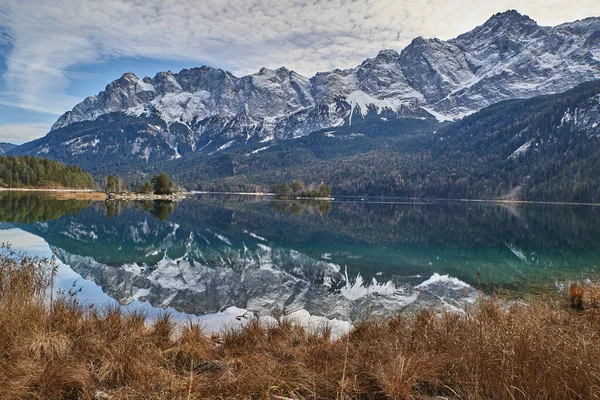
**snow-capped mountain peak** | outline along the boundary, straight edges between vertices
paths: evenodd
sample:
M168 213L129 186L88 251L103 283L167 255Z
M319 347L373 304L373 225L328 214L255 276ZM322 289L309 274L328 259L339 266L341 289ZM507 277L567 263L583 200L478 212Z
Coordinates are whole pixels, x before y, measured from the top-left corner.
M275 70L263 67L255 74L239 77L223 70L205 66L173 73L169 71L141 79L130 72L106 86L105 90L88 98L60 117L52 127L53 132L72 124L90 122L112 113L119 113L132 118L159 118L147 132L158 132L170 148L195 152L212 140L212 152L231 140L247 143L252 137L262 141L300 137L316 130L352 123L372 112L381 113L384 109L402 118L436 118L440 120L457 119L500 101L565 91L583 82L600 78L600 18L590 18L553 27L540 26L530 18L512 9L495 15L473 30L448 41L418 37L400 52L387 48L354 68L318 73L309 79L283 66ZM49 145L40 142L38 150L53 153ZM138 144L148 139L140 133L134 140ZM118 130L109 130L117 136ZM96 135L90 141L101 139Z

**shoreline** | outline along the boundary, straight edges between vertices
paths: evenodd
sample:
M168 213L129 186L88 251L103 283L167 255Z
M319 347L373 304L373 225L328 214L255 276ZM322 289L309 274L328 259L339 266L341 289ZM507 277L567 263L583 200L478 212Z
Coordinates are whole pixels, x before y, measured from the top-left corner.
M92 189L88 189L62 188L58 189L44 188L0 188L0 192L4 191L9 192L38 192L51 194L55 194L57 199L62 200L68 200L72 199L81 200L92 200L96 201L117 200L137 201L154 200L160 200L177 201L191 197L192 192L179 192L169 195L142 194L134 193L126 193L120 194L108 193Z
M82 193L104 193L94 189L87 189L65 188L0 188L0 191L12 191L43 192L62 192L69 193L67 192Z
M37 193L43 193L58 200L104 201L107 199L106 193L90 189L59 189L37 188L0 188L0 194L2 191L9 192L14 192Z
M461 199L458 201L465 202L483 202L503 204L528 204L551 205L558 205L581 206L600 206L600 203L593 203L561 202L546 202L540 201L518 200L514 200L498 199L494 200L478 199Z
M573 202L553 202L525 200L491 199L457 199L435 198L417 198L411 197L407 198L393 197L374 197L355 195L342 195L337 197L321 198L307 198L303 197L293 198L282 198L277 200L322 200L343 202L346 198L357 202L361 201L368 202L383 202L391 204L397 203L402 204L415 204L413 203L424 204L438 202L476 202L485 203L508 204L529 204L552 205L587 206L592 206L599 207L600 203L593 203L585 202L581 203ZM274 193L266 192L228 192L206 191L192 191L189 193L196 194L235 195L274 197L278 196Z
M298 197L290 196L283 196L277 195L276 198L277 200L292 201L298 200L307 201L333 201L336 199L333 197L314 197L296 196Z
M189 193L196 194L218 194L237 195L256 196L260 196L271 197L276 195L274 193L266 192L225 192L203 191L192 191Z
M422 198L378 197L374 197L355 195L351 195L325 198L283 198L277 200L305 200L336 201L341 202L347 199L352 201L375 202L397 203L411 204L415 203L424 204L437 202L476 203L515 204L561 205L576 206L585 206L600 207L600 203L580 202L557 202L522 200L496 199L456 199L434 198ZM230 195L237 195L263 197L276 197L276 193L266 192L229 192L207 191L191 191L187 192L182 192L175 195L154 195L138 194L116 195L114 199L123 200L163 200L172 198L185 199L197 194ZM73 193L92 193L105 196L104 192L93 189L59 188L0 188L0 192L20 192Z
M112 201L113 200L140 201L160 200L171 201L178 201L189 198L192 195L188 192L179 192L168 195L150 194L130 193L116 194L112 193L106 194L106 200Z

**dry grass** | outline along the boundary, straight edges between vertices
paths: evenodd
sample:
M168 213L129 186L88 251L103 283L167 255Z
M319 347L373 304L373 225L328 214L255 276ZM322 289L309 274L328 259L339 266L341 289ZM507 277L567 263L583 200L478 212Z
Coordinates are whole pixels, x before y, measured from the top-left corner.
M102 192L70 192L66 191L64 192L54 192L55 198L59 200L86 200L99 201L103 201L107 199L107 195Z
M116 399L221 399L228 398L285 399L380 399L443 398L488 399L591 399L600 397L600 311L596 307L600 291L591 285L573 287L574 308L569 306L570 300L542 300L505 306L495 300L481 300L474 313L463 315L423 311L413 317L398 316L385 321L360 323L345 337L331 341L329 329L312 335L283 318L274 326L266 327L254 321L241 331L226 331L221 336L207 337L199 326L193 324L175 325L167 314L149 323L143 314L124 314L117 308L102 310L85 309L78 304L76 296L64 293L50 305L47 290L51 278L46 271L53 266L45 261L24 257L4 248L0 253L0 399L63 399L92 398L99 390Z

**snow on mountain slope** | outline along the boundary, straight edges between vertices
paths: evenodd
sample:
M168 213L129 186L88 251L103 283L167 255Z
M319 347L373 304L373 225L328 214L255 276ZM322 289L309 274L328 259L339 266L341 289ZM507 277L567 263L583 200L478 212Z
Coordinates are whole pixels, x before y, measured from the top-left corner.
M379 99L371 96L360 90L356 90L348 95L346 98L346 102L350 104L351 108L349 122L351 125L353 113L355 109L359 111L362 117L366 116L371 108L376 110L378 114L382 112L382 110L387 109L395 112L399 110L402 106L406 105L410 106L410 103L398 98L387 98Z
M3 154L7 152L16 147L16 145L9 143L0 142L0 154Z
M565 126L570 125L586 132L591 135L595 135L600 136L600 95L597 95L584 102L581 106L574 109L575 110L568 109L564 114L561 121L561 126Z
M160 120L153 145L162 149L145 148L159 157L174 158L201 151L211 154L231 140L244 145L250 140L268 141L300 137L317 130L354 122L370 113L392 113L401 118L436 118L440 120L457 119L504 100L561 92L586 81L600 78L600 18L590 18L553 27L544 27L513 10L493 15L485 24L451 40L417 38L400 53L394 50L384 50L355 68L319 73L309 79L283 67L275 70L263 68L257 73L239 78L223 70L207 67L185 69L178 73L160 72L153 78L140 78L129 72L107 86L103 92L88 98L60 117L53 126L49 136L76 123L85 123L111 113L120 113L130 118L124 124L131 124L131 118ZM44 152L52 156L62 144L42 140L27 148L28 155ZM132 142L141 143L154 129L141 129L139 135L121 146L131 147L119 152L131 154ZM89 139L103 141L100 136L110 135L110 142L118 141L119 129L104 129L102 133ZM77 127L76 131L87 131L85 124ZM140 150L139 156L149 161L147 154Z
M433 108L440 111L463 108L470 109L490 105L506 99L530 97L538 95L565 91L582 82L599 78L600 65L589 52L600 47L600 19L594 18L565 24L555 27L541 27L528 17L520 15L515 10L506 13L493 16L486 24L458 37L450 42L463 50L467 60L475 72L476 79L466 83L462 89L452 93Z

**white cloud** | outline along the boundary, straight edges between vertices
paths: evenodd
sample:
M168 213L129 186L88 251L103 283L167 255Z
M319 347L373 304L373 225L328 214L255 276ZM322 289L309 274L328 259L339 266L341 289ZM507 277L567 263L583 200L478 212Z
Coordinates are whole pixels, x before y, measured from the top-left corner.
M3 99L18 99L23 97L25 101L28 100L26 96L22 96L19 94L0 91L0 105L2 105L17 108L22 108L43 113L59 115L63 114L66 109L51 101L52 98L59 98L59 104L65 99L70 98L62 93L55 94L51 93L46 94L43 102L38 101L30 103L7 100ZM73 97L72 96L73 102L77 102L81 100Z
M600 2L584 0L577 1L503 0L484 2L477 0L450 1L446 0L229 0L182 1L178 0L2 0L0 7L0 30L8 30L13 45L7 61L7 71L3 77L7 91L16 94L13 98L0 95L3 100L24 108L55 111L70 109L78 100L64 94L71 81L66 69L119 57L139 57L206 62L218 66L232 66L231 71L239 75L255 72L262 66L273 68L283 65L305 75L330 69L352 67L384 48L402 49L415 36L451 38L484 22L495 12L515 8L544 24L551 25L592 15L600 15Z
M38 138L45 135L50 129L50 125L46 123L26 123L22 124L10 124L0 125L0 142L6 142L16 144L21 144Z

